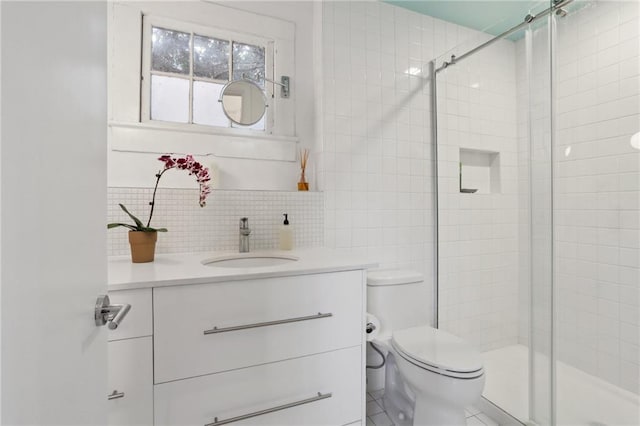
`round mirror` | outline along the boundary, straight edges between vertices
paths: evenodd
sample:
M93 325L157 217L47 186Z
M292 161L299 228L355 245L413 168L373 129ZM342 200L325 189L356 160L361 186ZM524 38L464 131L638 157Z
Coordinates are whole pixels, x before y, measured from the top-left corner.
M247 126L255 124L264 116L266 108L266 97L262 89L258 85L251 81L247 80L238 80L227 83L223 88L219 100L222 104L222 108L226 116L234 123Z

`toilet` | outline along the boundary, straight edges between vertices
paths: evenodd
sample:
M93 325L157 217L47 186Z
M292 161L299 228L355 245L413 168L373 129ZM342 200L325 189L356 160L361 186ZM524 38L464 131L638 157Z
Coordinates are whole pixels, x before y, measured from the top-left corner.
M384 408L395 425L408 426L466 426L465 407L474 404L481 396L486 381L480 353L467 342L447 332L430 327L425 303L429 298L423 276L419 273L406 270L378 270L367 272L367 311L378 319L380 323L378 334L372 343L385 353L385 391L383 399Z

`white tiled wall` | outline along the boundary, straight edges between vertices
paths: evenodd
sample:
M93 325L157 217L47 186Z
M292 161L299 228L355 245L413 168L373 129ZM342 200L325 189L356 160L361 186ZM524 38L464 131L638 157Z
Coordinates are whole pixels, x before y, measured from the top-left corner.
M455 27L425 16L380 2L366 1L332 2L323 2L323 142L320 174L322 188L325 192L325 244L336 249L367 255L380 262L382 267L407 267L424 272L428 285L432 285L434 253L433 230L433 178L428 67L423 75L419 74L438 48L435 43L444 38L446 29ZM431 311L433 300L425 300L425 310ZM408 75L410 69L418 75Z
M438 74L438 115L440 255L440 326L473 343L482 351L517 343L518 337L518 221L517 150L515 50L513 41L502 40ZM472 180L473 167L465 164L467 159L460 156L461 148L475 156L493 161L482 168L487 175L494 174L490 187L481 179ZM479 190L475 193L460 193L460 162L463 162L462 174L465 187ZM464 50L455 48L453 53L460 55Z
M156 198L156 206L151 226L168 228L168 232L159 234L156 253L174 253L228 250L234 251L238 249L238 230L240 217L249 217L251 249L278 248L279 229L283 221L282 213L288 213L290 222L294 229L295 247L319 247L323 245L323 194L319 192L251 191L236 191L216 190L208 197L206 207L200 208L198 204L198 190L159 188ZM131 222L117 204L122 203L134 214L142 220L147 219L152 192L151 188L108 188L108 222ZM128 255L129 249L126 228L117 228L108 231L108 255Z
M407 267L424 272L428 284L432 285L434 253L433 229L434 179L430 86L428 64L433 58L446 52L458 53L486 39L486 34L383 3L350 1L346 2L323 2L323 140L320 167L321 187L325 192L325 244L340 250L365 254L380 262L382 267ZM449 84L442 88L442 96L448 97L449 138L439 156L450 168L446 172L456 183L446 182L441 188L450 193L440 217L445 240L444 251L445 278L441 283L443 325L486 349L517 340L517 249L516 140L515 99L506 95L515 93L515 71L513 42L504 42L492 49L477 72L465 67L464 74L449 77ZM502 194L465 196L457 193L458 146L471 148L483 146L501 153ZM470 90L471 78L480 78L482 89ZM490 109L481 104L480 97L489 97ZM431 311L433 302L425 299L425 310ZM492 119L493 129L487 126L487 118Z
M554 193L556 259L557 321L559 356L562 361L636 393L640 392L640 311L640 201L640 152L630 145L630 137L640 131L640 46L640 25L637 2L595 2L557 21L557 78L556 93L557 107Z
M558 21L557 151L557 172L556 187L557 259L556 282L558 286L559 355L562 360L621 387L640 393L640 272L640 151L630 145L630 138L640 131L640 21L638 17L638 2L600 2L567 17L567 22Z
M431 123L431 94L428 63L435 57L480 34L476 31L380 2L323 2L323 138L320 173L321 185L326 197L325 222L325 243L340 250L365 254L379 261L382 267L406 267L424 272L428 285L433 285L434 239L434 188L433 145ZM425 310L432 311L433 300L425 300Z

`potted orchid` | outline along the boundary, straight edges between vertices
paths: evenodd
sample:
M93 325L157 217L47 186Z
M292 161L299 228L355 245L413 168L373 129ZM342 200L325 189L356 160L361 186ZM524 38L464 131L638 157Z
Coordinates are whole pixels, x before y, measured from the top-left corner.
M199 200L199 204L202 208L206 205L205 201L211 190L208 183L210 180L209 170L194 159L192 155L187 155L184 157L176 158L169 155L163 155L157 159L164 163L164 168L156 174L156 181L151 202L148 204L151 206L149 216L146 225L129 211L123 204L119 204L120 208L133 220L134 224L120 223L109 223L107 226L108 229L119 227L124 227L129 229L129 239L133 263L139 263L152 262L154 259L156 241L158 232L167 232L167 228L155 228L151 227L151 221L154 213L156 194L159 182L164 173L169 170L174 169L185 170L191 175L195 176L200 188Z

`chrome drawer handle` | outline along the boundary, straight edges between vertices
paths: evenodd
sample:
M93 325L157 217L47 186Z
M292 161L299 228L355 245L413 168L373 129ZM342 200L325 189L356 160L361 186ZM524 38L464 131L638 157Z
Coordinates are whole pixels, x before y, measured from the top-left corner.
M218 417L214 417L214 422L203 425L205 426L219 426L267 414L298 406L314 402L332 397L332 393L327 393L323 394L318 392L317 396L294 402L259 411L223 420L219 420Z
M323 318L331 317L334 315L331 313L320 313L314 315L278 320L258 323L236 326L219 328L214 326L213 329L203 331L205 335L220 333L247 329L256 328L269 326L303 321L312 320Z
M108 396L108 400L112 400L122 398L126 395L125 394L124 392L119 392L116 390L115 390L109 395Z

